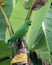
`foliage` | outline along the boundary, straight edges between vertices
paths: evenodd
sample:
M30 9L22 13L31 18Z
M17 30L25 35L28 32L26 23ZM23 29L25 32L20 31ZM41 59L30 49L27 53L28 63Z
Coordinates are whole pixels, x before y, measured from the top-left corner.
M52 9L49 9L49 14L47 15L48 17L48 19L45 19L45 16L47 11L50 6L50 4L52 1L52 0L48 0L47 4L40 9L36 11L33 11L31 18L32 22L32 23L31 27L30 27L28 32L26 36L27 36L27 41L28 49L31 50L36 51L39 56L45 61L47 62L51 60L50 57L51 59L50 55L51 57L50 52L51 51L52 53L51 42L52 42L51 39L51 33L52 33L51 29L51 25L52 17L50 20L49 16L50 18L52 15L51 16L52 10ZM13 6L12 3L13 5L13 0L5 0L7 3L8 4L4 7L3 7L6 12L8 16L9 18L10 16L10 21L12 25L14 32L18 29L19 29L20 25L21 27L25 21L26 16L27 14L27 10L24 9L23 4L23 0L18 0L18 1L14 9L13 8L13 12L12 10ZM7 28L6 30L7 27L4 21L5 21L1 12L0 11L1 16L0 17L0 39L3 39L8 40L9 38L9 34ZM7 45L4 41L0 41L0 57L6 56L7 55L11 55L11 49L8 48L8 43ZM2 65L4 64L5 65L9 64L10 59L7 63L7 60L6 62L0 63ZM45 23L44 21L45 32L44 29L42 29L42 26L41 26L44 19ZM49 25L49 29L48 27ZM42 32L44 31L44 33ZM1 50L2 48L2 52ZM12 14L11 12L12 11Z
M7 27L5 21L5 20L1 11L0 9L0 58L7 56L10 56L12 52L12 50L7 46L9 45L4 42L5 38L6 31ZM9 18L13 9L13 0L5 0L6 4L6 6L3 6L3 8L5 11L8 17ZM9 61L11 60L6 60L8 61L1 62L0 65L4 65L2 64L7 65L8 64L9 65L11 63ZM7 37L8 37L8 36L7 35Z
M5 35L7 26L6 27L5 20L1 11L0 12L0 39L5 39ZM12 1L8 0L9 1L5 0L6 4L6 6L3 6L4 10L5 10L8 17L10 17L13 7L13 1L11 0Z
M51 61L52 57L52 6L51 6L48 11L47 16L46 16L44 21L42 25L43 26L43 30L45 35L46 42L49 50L49 62L51 62L52 64L52 59Z

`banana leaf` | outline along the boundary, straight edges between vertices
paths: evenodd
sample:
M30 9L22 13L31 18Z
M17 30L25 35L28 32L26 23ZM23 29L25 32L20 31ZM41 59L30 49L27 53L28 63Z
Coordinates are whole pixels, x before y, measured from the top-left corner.
M0 58L2 58L8 56L12 56L12 50L9 48L7 43L5 43L2 39L0 42ZM10 65L9 63L11 63L9 61L11 60L7 60L3 62L0 62L0 65L4 65L2 64L7 65L7 64Z
M9 45L4 42L5 38L5 37L7 26L5 22L5 20L1 11L0 9L0 58L12 55L12 50L7 46ZM3 0L6 2L6 6L3 6L3 8L5 11L8 17L9 18L13 9L14 5L13 1L15 0ZM8 64L9 65L10 65L10 60L6 60L8 61L0 62L0 65L4 65L2 64L6 65ZM17 3L17 0L16 1Z
M47 11L50 6L51 0L47 0L49 1L44 5L46 6L44 6L38 10L37 11L33 11L31 18L32 22L31 29L30 29L28 34L27 37L28 35L27 41L29 50L30 49L31 49L34 44L35 46L34 40L35 42L36 36L37 36L40 29L43 21L45 17Z
M52 48L51 41L52 37L51 39L51 32L52 34L51 29L52 16L52 8L50 8L49 7L48 12L43 23L43 30L42 27L40 29L37 36L36 37L35 42L34 40L35 45L33 45L33 51L35 48L35 51L39 54L40 58L42 58L43 61L48 64L51 63L52 65L52 57L51 52Z
M50 6L51 0L49 1L48 2L44 7L43 6L40 10L33 12L32 17L31 19L33 19L31 20L35 22L32 22L32 26L29 32L27 40L28 44L28 48L30 49L34 49L32 50L37 51L38 54L39 52L39 55L42 59L44 61L48 63L49 63L50 59L49 60L50 56L49 53L49 49L47 45L47 43L45 39L45 36L41 28L42 28L42 23L45 17L47 11ZM40 12L41 12L41 13L40 14ZM34 15L34 13L35 13L35 14ZM42 32L41 33L41 31L42 31ZM38 39L38 40L37 41L37 39ZM36 41L35 42L35 40L36 40Z
M5 39L5 34L7 26L6 25L5 20L1 11L0 9L0 39ZM8 0L9 1L5 0L6 4L6 6L3 6L4 10L5 10L8 17L10 17L11 13L13 9L13 1L11 0L12 1Z
M50 55L49 60L49 62L52 63L52 5L48 10L48 12L42 25L45 37L46 41L49 51L49 57Z

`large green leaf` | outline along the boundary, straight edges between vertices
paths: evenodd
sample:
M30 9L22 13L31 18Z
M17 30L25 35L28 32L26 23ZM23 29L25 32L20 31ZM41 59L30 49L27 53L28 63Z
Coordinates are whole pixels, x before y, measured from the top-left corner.
M11 50L8 46L8 44L3 41L0 41L0 59L2 57L11 55ZM9 54L9 52L10 52L10 53Z
M51 1L52 0L49 0L47 4L39 10L35 12L33 12L32 17L33 18L31 18L33 22L32 21L32 26L29 32L27 40L28 44L28 48L30 49L34 49L33 50L38 52L40 57L44 59L42 60L45 60L48 64L50 60L49 58L50 58L48 46L46 41L45 38L43 31L41 26L44 19L47 11L50 5ZM40 28L41 28L41 29L40 30Z
M34 41L35 44L32 46L32 50L36 51L39 57L43 59L44 61L48 63L49 59L49 52L45 38L42 28L43 27L41 27L37 35L35 40Z
M35 50L39 55L45 63L47 63L51 62L52 64L52 55L50 54L52 49L52 38L51 34L52 34L51 30L52 26L52 8L49 8L48 12L45 18L43 25L43 30L42 27L40 29L34 41L35 44L33 46L33 50ZM44 34L43 32L44 30Z
M52 7L50 7L47 14L45 19L43 23L43 29L45 36L47 44L49 49L50 56L49 60L50 58L49 62L50 60L52 64Z
M0 42L0 58L6 57L7 56L11 56L12 52L12 50L8 47L8 43L7 45L3 40L1 41ZM2 64L7 65L8 64L9 65L10 61L9 63L10 60L6 60L8 61L0 62L0 65L4 65Z
M48 47L47 46L44 34L42 28L41 28L38 33L38 35L37 35L35 40L34 41L35 44L32 46L32 48L39 51L39 52L46 51L44 50Z
M6 25L5 20L1 11L0 9L0 58L8 56L12 54L11 50L8 45L9 44L6 44L3 40L5 39L5 35L7 26ZM15 4L15 3L12 2L14 1L18 1L16 0L3 0L6 2L6 6L3 6L4 11L5 9L6 14L8 17L9 18L13 9L13 8ZM8 64L9 65L10 61L9 63L10 60L7 60L7 61L0 63L0 65L4 65L2 64L7 65ZM1 39L2 39L2 40L1 41Z
M39 30L40 30L41 24L42 26L42 21L44 20L46 13L50 5L51 0L48 0L47 4L40 9L36 11L33 11L31 18L32 22L31 28L29 32L27 40L29 50L30 49L31 49L33 45L35 45L34 41L35 41L37 35Z
M10 61L12 60L7 60L5 61L0 63L0 65L10 65Z
M5 21L5 20L1 11L0 9L0 39L4 39L5 38L6 26L7 28ZM13 0L5 0L6 4L6 6L3 6L4 10L5 10L8 17L10 17L11 11L12 13L13 5Z

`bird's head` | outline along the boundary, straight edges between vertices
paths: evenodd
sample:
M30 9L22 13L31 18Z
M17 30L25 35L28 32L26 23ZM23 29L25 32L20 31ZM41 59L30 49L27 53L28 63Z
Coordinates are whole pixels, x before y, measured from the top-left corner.
M32 20L31 22L31 20L27 20L26 23L26 24L31 25Z

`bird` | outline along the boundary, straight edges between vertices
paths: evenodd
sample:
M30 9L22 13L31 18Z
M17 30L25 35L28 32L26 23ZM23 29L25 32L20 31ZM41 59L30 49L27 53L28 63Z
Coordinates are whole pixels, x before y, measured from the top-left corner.
M29 26L30 26L32 21L31 20L27 20L26 22L25 20L25 23L13 34L8 41L8 43L11 42L11 43L15 41L16 39L20 39L24 36L26 36L24 35L28 32Z

